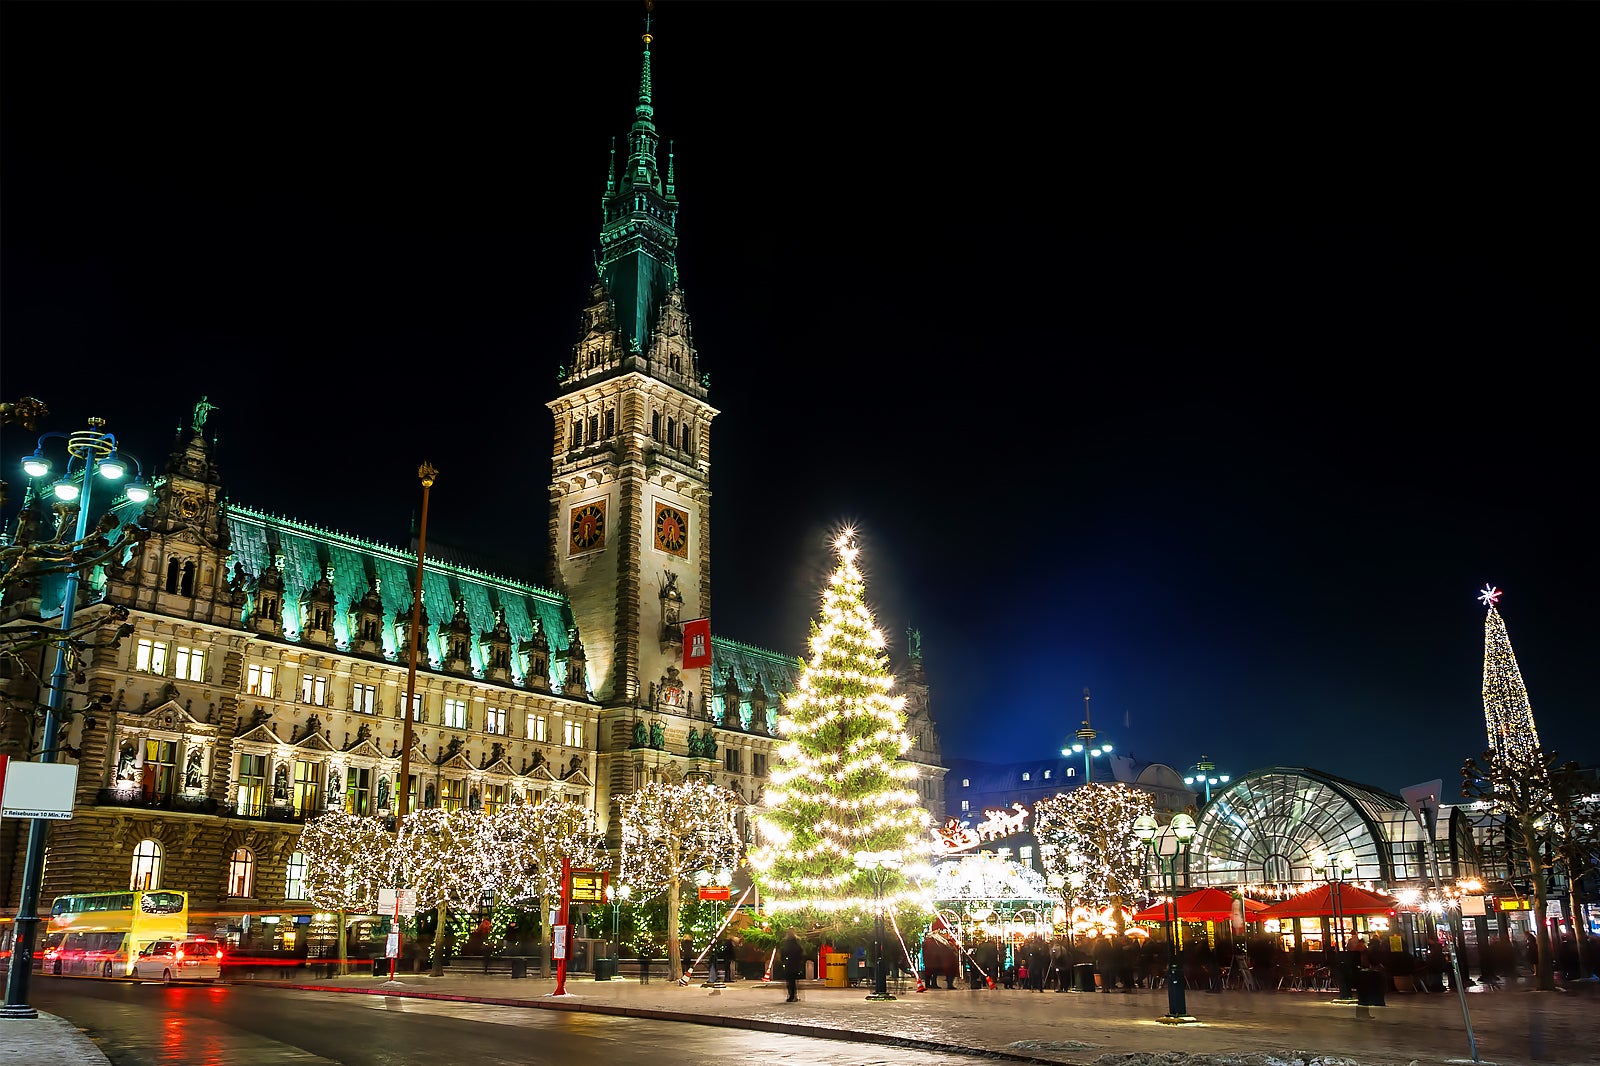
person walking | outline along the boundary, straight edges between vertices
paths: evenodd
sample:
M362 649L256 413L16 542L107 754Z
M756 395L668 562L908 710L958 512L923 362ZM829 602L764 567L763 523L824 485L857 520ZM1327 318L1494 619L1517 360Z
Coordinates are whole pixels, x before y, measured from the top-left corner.
M780 961L787 990L786 1002L797 1002L797 983L803 972L805 961L805 952L792 929L786 934L780 949Z

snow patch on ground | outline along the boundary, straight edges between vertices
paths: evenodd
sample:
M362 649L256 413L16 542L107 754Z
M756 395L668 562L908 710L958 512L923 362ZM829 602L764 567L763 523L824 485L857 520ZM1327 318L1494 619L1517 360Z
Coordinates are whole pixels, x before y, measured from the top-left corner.
M1097 1049L1100 1045L1071 1040L1054 1041L1044 1040L1022 1040L1009 1043L1008 1047L1012 1049L1031 1051L1055 1051Z

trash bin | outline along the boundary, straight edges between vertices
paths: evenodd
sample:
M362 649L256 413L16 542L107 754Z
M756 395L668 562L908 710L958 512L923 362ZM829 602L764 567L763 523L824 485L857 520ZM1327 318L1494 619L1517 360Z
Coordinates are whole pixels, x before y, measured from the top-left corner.
M1385 991L1387 976L1383 971L1375 969L1362 969L1356 973L1356 988L1358 1005L1369 1006L1386 1006Z
M1073 986L1076 991L1083 992L1095 992L1095 976L1093 963L1078 963L1073 966L1074 979Z
M826 972L824 986L841 988L848 987L847 973L850 956L846 953L829 953L826 957Z
M525 978L527 974L529 960L525 957L512 957L510 960L511 976L513 979L520 978Z
M390 959L386 957L375 957L371 960L372 964L372 975L375 977L387 977L390 971Z
M616 958L599 957L594 960L594 981L611 981L615 975L617 968L617 962Z

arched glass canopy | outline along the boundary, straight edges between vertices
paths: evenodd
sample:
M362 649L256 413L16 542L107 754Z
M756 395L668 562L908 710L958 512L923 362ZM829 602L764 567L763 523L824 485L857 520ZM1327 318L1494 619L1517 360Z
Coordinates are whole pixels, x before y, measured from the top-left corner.
M1246 884L1288 886L1325 881L1325 874L1314 869L1311 856L1318 851L1331 858L1349 850L1355 857L1356 867L1346 880L1386 886L1397 880L1390 840L1412 815L1401 797L1305 768L1277 767L1251 772L1218 792L1199 814L1197 832L1189 853L1188 882L1190 887L1223 887ZM1415 876L1410 869L1401 871L1402 877Z

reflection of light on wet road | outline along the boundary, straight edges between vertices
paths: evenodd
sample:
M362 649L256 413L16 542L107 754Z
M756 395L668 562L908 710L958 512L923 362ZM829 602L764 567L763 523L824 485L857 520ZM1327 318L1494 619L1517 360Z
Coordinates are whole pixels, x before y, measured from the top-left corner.
M578 1062L615 1063L640 1061L641 1050L671 1048L671 1066L709 1066L747 1059L756 1048L762 1063L807 1066L994 1066L991 1058L933 1052L928 1050L681 1023L571 1011L556 1011L443 1000L306 993L310 998L357 1002L349 1005L368 1011L388 1011L471 1022L502 1031L507 1046L537 1046L539 1030L586 1040L588 1053ZM504 1030L527 1030L524 1036ZM917 1034L906 1032L906 1039L918 1039Z
M172 1012L164 1017L161 1028L160 1054L155 1062L177 1066L225 1066L229 1062L228 1049L219 1037L215 1026L208 1024L194 1025L188 1014L193 1007L192 999L203 999L215 1004L221 1003L226 995L225 987L207 986L172 986L163 988L162 995L166 1008Z

